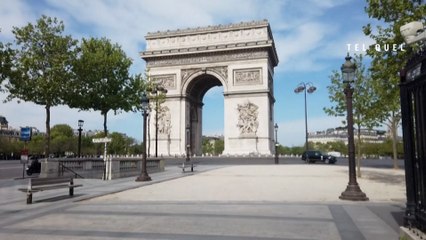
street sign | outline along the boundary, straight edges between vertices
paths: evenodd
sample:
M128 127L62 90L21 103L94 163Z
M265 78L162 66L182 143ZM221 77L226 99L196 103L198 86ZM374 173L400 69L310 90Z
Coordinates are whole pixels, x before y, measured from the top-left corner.
M20 140L23 141L29 141L31 140L32 130L30 127L22 127L21 129L20 136Z
M103 138L96 138L92 139L92 142L95 143L107 143L112 141L112 139L110 138L106 138L107 137Z
M29 156L28 157L29 153L28 149L23 149L21 152L21 163L24 164L28 164Z

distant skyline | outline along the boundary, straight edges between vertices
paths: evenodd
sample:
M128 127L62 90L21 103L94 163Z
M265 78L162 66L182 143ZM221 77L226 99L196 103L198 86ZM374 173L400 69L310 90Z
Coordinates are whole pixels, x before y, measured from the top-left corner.
M326 86L330 84L329 76L333 70L339 70L349 49L350 54L363 53L362 45L368 46L374 42L362 34L362 27L368 23L379 24L373 19L369 19L364 10L366 2L357 0L218 0L214 1L204 0L152 0L103 1L99 0L44 0L40 1L20 0L0 0L0 42L13 42L12 26L22 27L37 20L42 14L62 20L65 26L65 34L69 34L76 39L95 37L105 37L121 45L128 56L133 59L132 74L145 72L145 63L138 54L145 49L145 36L148 32L161 31L266 19L270 23L280 63L275 69L274 83L275 105L275 122L279 124L278 139L280 144L288 146L304 145L304 101L303 94L295 94L294 90L300 82L310 82L317 87L317 91L308 95L308 122L309 132L318 131L342 126L343 117L338 118L327 116L322 108L331 106ZM45 111L43 106L15 101L6 103L0 102L0 114L7 119L12 127L33 126L45 132ZM223 135L223 91L221 87L215 87L207 92L204 98L203 117L203 135ZM58 124L67 124L76 129L79 118L85 121L83 128L87 130L102 130L103 119L100 112L88 111L80 111L63 106L51 108L51 126ZM121 132L140 141L142 137L142 118L140 113L122 113L115 115L111 111L108 115L108 130ZM6 93L0 93L0 101L5 99ZM367 56L365 64L370 65Z

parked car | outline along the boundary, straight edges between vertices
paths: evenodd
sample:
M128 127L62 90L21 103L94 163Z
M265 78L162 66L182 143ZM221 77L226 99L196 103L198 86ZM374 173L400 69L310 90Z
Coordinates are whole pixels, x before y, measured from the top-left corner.
M32 175L34 173L40 173L41 171L41 163L39 161L38 157L30 157L29 162L30 160L30 162L26 169L26 172L28 176Z
M311 150L303 152L302 157L301 159L307 162L308 163L315 163L316 161L320 161L325 163L334 164L335 164L337 160L335 156L330 155L322 153L321 151L315 150Z

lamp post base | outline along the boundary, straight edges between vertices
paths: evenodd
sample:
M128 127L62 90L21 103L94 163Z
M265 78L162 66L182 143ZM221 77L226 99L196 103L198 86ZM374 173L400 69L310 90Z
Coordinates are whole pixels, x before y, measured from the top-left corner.
M150 181L152 180L150 176L147 174L143 174L139 176L138 176L135 181Z
M341 196L338 197L343 200L358 201L368 201L369 199L364 192L362 192L358 184L348 184L346 190L343 192L342 192Z

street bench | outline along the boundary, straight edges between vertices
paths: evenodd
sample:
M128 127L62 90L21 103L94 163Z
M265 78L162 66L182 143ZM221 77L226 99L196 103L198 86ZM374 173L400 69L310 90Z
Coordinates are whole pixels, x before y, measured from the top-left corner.
M191 170L191 172L193 172L195 167L196 167L199 162L197 161L185 161L181 164L177 166L182 169L183 172L185 172L185 169L190 168Z
M65 188L69 188L69 196L73 196L74 192L74 188L84 186L80 184L74 184L73 181L73 177L56 177L54 178L35 178L29 179L29 183L27 188L22 188L18 189L19 191L26 192L27 194L27 204L31 204L32 202L32 193L35 192Z

